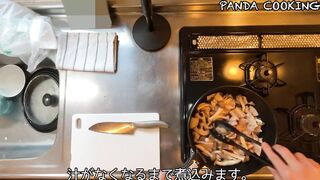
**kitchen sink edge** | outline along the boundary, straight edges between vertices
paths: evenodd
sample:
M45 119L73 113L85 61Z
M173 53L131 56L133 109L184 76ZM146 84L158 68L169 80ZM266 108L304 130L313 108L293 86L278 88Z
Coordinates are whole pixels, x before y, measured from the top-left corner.
M41 178L59 178L67 176L66 172L69 165L69 161L70 161L67 157L70 157L70 155L66 157L67 153L64 150L65 142L65 135L64 130L65 130L64 126L65 122L64 111L65 98L64 94L65 88L65 71L59 71L59 92L59 109L58 122L57 126L56 135L53 145L45 152L39 156L35 157L28 158L10 159L4 159L0 160L0 179L7 178ZM66 173L61 174L61 172L65 172Z

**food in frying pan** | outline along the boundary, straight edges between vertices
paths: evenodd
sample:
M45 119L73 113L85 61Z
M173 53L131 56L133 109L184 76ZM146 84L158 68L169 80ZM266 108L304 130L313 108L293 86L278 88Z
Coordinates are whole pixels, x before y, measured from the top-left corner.
M218 92L219 93L214 93L208 96L205 102L200 103L196 108L196 112L191 119L189 127L192 131L192 135L196 148L213 161L215 165L224 166L229 166L248 161L249 157L241 150L233 146L223 143L215 138L210 134L210 130L214 128L213 122L216 120L221 119L226 121L233 126L246 135L262 143L262 139L257 136L262 132L261 128L265 123L259 118L259 114L255 108L254 102L249 102L245 96L241 95L234 97L230 94L225 94ZM253 143L246 141L243 137L239 136L232 132L228 132L223 128L215 128L218 132L223 134L248 150L259 155L261 154L261 147Z

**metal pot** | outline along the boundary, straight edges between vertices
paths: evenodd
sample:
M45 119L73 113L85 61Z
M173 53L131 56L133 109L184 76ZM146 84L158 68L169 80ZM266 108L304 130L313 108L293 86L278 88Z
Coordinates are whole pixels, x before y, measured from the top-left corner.
M32 74L25 89L23 96L24 115L29 123L34 129L38 131L47 133L56 130L57 126L58 113L59 107L58 109L59 95L59 75L57 70L49 68L44 68L38 70Z

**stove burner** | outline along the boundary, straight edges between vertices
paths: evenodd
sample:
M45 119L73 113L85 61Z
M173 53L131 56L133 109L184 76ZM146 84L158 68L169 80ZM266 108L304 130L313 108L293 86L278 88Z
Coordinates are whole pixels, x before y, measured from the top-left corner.
M273 72L276 70L272 67L273 65L273 64L265 62L264 60L262 63L261 61L261 64L257 69L255 73L256 78L260 80L261 81L267 82L270 81L270 84L274 84L275 82L273 81L277 79L274 78L274 74L277 72Z
M289 129L290 133L294 136L294 140L300 139L303 141L311 142L316 141L318 141L320 136L320 112L315 109L314 107L304 104L296 107L291 110L289 114Z
M286 85L286 83L278 78L277 75L277 67L281 66L283 63L275 65L269 61L268 61L267 57L264 53L261 57L255 58L248 62L240 64L240 68L245 71L245 79L246 85L247 85L252 89L260 93L265 96L269 94L269 89L275 86L282 86Z
M306 114L301 117L301 124L300 124L302 129L307 133L314 136L318 136L319 135L320 127L320 119L319 115L311 114Z

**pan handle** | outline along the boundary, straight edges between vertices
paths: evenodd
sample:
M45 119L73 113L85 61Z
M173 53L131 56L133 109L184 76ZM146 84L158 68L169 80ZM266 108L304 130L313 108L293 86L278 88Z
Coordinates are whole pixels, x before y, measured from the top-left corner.
M198 170L202 168L203 168L204 165L206 161L204 158L197 150L195 152L192 148L190 151L190 156L184 164L183 164L182 168L185 169L198 169ZM200 159L198 162L197 157L198 155Z
M198 162L195 160L196 154L196 152L195 152L191 149L190 153L191 155L183 165L182 168L185 169L189 169L198 168L199 166Z

